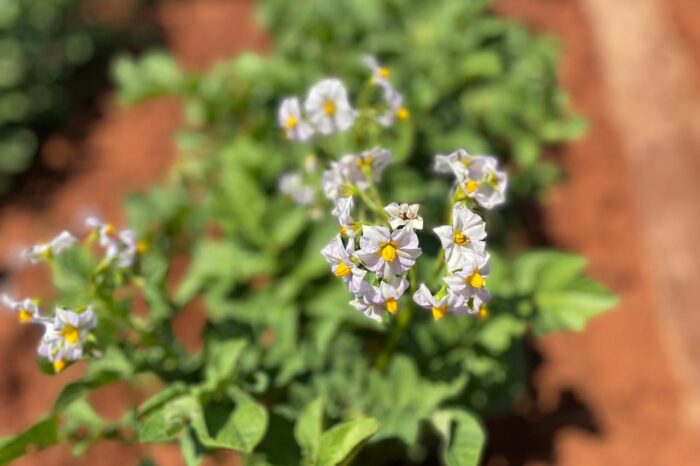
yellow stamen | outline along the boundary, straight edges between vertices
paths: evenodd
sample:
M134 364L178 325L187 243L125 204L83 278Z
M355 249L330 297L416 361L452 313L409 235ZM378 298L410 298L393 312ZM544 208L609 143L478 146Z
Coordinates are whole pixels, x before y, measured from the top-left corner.
M53 362L53 368L56 373L60 373L66 366L66 362L64 359L60 359Z
M434 320L438 320L442 319L445 315L446 309L446 305L443 305L439 307L432 306L432 315L434 319Z
M78 344L80 337L79 329L68 323L61 332L61 336L70 344Z
M479 310L478 317L478 319L483 320L489 317L489 312L488 308L484 305L482 305Z
M464 157L460 159L460 163L461 162L463 166L468 167L471 165L471 159L468 157Z
M387 262L392 262L396 260L397 254L397 244L394 242L389 242L387 243L383 243L380 245L382 258Z
M387 311L391 314L395 314L398 310L399 305L397 300L393 298L390 298L385 301L385 306Z
M400 107L396 112L396 118L400 121L405 121L409 119L410 117L410 111L405 107Z
M341 190L343 196L346 197L350 196L354 194L354 188L351 186L353 185L346 185L342 187Z
M472 180L467 183L465 187L466 187L466 192L470 194L474 192L478 189L478 184L477 182Z
M149 244L145 241L142 240L137 242L137 252L140 254L142 254L148 251L149 247Z
M105 235L108 236L113 236L117 233L116 232L114 228L111 224L107 224L106 226L105 224Z
M344 277L351 273L351 267L344 263L344 262L340 262L342 263L339 263L334 272L335 275L339 277Z
M297 127L298 123L296 116L292 115L290 115L287 119L285 123L285 127L288 129L293 129Z
M347 235L347 231L348 231L346 226L341 226L340 231L340 232L343 236Z
M479 289L483 287L485 283L485 279L480 275L478 271L475 271L465 279L466 283L475 288Z
M26 309L20 309L18 313L18 319L20 323L26 323L32 320L33 316L32 312Z
M336 112L336 106L334 102L330 100L327 100L324 104L324 111L327 116L333 116Z
M39 253L39 256L46 260L49 260L53 258L53 251L51 247L47 247L46 249Z
M357 158L355 162L357 167L362 168L371 168L373 161L373 156L369 155L365 155L367 156L362 156L358 158Z
M461 232L455 230L454 235L454 240L455 244L462 245L468 245L470 242L469 238Z
M382 67L377 70L377 73L380 78L385 79L389 78L390 74L390 70L389 69L385 67Z

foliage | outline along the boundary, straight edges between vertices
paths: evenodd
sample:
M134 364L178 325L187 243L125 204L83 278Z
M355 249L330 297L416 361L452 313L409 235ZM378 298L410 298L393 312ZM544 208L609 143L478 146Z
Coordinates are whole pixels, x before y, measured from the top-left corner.
M357 0L290 2L266 0L260 10L276 44L270 56L244 55L202 74L184 72L160 51L139 59L121 58L114 67L123 101L134 102L170 93L182 98L188 125L176 138L182 153L168 180L148 193L129 197L126 204L131 226L140 238L137 257L125 268L93 254L97 234L110 233L103 225L87 239L59 255L46 254L60 291L58 307L92 306L100 319L92 339L85 342L88 375L64 389L50 417L13 439L0 443L0 462L12 460L30 445L41 447L60 441L73 444L77 454L103 438L148 442L178 442L188 465L199 464L205 454L218 449L238 450L251 465L424 464L437 452L445 466L478 465L486 439L480 418L509 408L523 390L528 366L525 349L529 335L581 330L589 318L614 305L615 299L603 286L584 276L585 259L553 250L523 250L523 211L517 207L538 197L554 179L557 169L540 155L542 147L575 136L581 129L580 120L566 113L564 96L554 80L553 45L494 15L483 0L361 2ZM284 142L276 123L276 108L285 95L296 94L327 73L342 77L350 89L359 89L368 76L358 59L365 52L375 53L389 66L398 88L404 89L411 118L373 136L392 151L397 163L386 172L379 190L387 198L421 203L426 225L440 225L444 200L449 198L450 181L425 177L433 155L465 146L474 152L503 154L511 181L509 209L482 212L488 222L491 259L489 317L480 319L458 315L434 321L428 313L400 311L394 318L376 323L349 307L347 289L330 273L319 252L338 231L337 220L324 215L331 205L296 206L276 191L279 174L303 165L311 151L324 163L368 143L346 131L307 145ZM99 418L86 395L117 379L159 390L114 423ZM173 333L171 322L182 310L194 306L206 312L203 349L189 353ZM424 256L438 260L442 253L438 239L427 233L419 235ZM417 264L416 275L427 282L433 274L429 260ZM175 259L190 256L185 276L179 279ZM137 298L149 307L146 315L132 312Z
M85 13L84 3L79 0L54 0L44 1L22 0L7 0L0 3L0 152L0 194L9 189L12 176L25 170L32 161L40 139L46 132L59 126L77 105L92 100L99 86L99 78L93 76L91 81L85 79L99 69L97 65L115 47L127 47L132 41L117 30L91 20Z

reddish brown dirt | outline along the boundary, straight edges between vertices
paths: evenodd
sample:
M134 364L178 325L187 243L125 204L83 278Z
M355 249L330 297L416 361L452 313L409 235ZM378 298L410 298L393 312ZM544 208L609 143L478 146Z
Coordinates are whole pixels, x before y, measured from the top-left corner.
M604 84L603 71L590 20L581 4L587 0L502 0L499 8L541 30L558 33L566 46L560 75L572 94L575 108L591 119L591 130L585 139L563 150L562 161L571 179L553 193L546 212L547 230L556 245L583 253L591 259L590 272L621 294L623 302L616 310L595 320L584 334L551 336L539 344L545 360L536 377L540 407L545 413L557 405L560 392L571 389L597 420L599 433L586 433L574 427L557 430L554 440L554 464L579 466L608 465L660 465L667 466L700 464L697 438L679 420L684 405L683 384L671 364L673 356L657 324L660 315L650 294L652 265L644 261L644 245L639 232L644 228L635 208L636 201L621 139L621 129L609 105L616 98ZM121 200L124 193L145 188L161 178L174 158L171 135L181 122L177 102L162 100L128 109L118 108L108 96L103 102L104 117L94 124L85 140L75 143L57 135L43 155L59 166L71 166L70 182L54 188L26 193L33 201L9 206L0 213L0 241L3 253L53 234L58 228L76 224L76 211L85 206L118 223L122 219ZM249 1L200 0L165 3L159 14L169 44L186 67L203 67L246 48L264 48L264 38L251 22ZM35 342L33 329L16 326L8 317L0 329L0 354L4 362L0 390L0 436L13 433L31 424L49 408L63 384L80 376L81 368L74 366L57 378L42 376L24 355L33 355ZM136 464L142 449L105 442L77 461L62 447L41 452L17 462L22 465L47 464ZM666 4L685 43L700 58L700 15L693 15L696 0L672 0ZM130 400L134 393L119 385L96 394L96 403L112 417L116 412L114 400ZM17 292L32 292L43 279L31 268L12 279ZM182 464L177 448L149 449L163 466ZM491 458L490 466L507 466L511 458Z

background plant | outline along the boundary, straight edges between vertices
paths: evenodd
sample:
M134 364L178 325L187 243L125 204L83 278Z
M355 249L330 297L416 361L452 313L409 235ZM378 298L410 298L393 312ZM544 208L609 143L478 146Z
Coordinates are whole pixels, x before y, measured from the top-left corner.
M398 2L341 1L294 4L264 1L261 11L276 44L270 56L246 55L201 74L182 72L166 54L151 54L139 60L124 58L114 66L123 100L133 102L169 92L183 98L188 126L177 136L182 155L165 184L126 201L131 226L148 246L129 274L98 283L93 268L65 253L54 261L61 306L92 305L98 315L130 315L133 296L143 296L150 312L130 322L114 323L113 334L98 339L100 357L91 360L86 378L67 387L46 419L0 447L0 460L21 454L28 445L47 446L62 440L74 444L78 452L104 437L146 442L179 442L188 464L196 464L207 451L224 448L242 451L248 464L344 464L356 458L358 464L435 463L437 454L448 465L478 464L485 437L478 418L511 408L513 400L525 389L527 335L584 328L587 319L613 305L616 299L599 284L583 276L584 258L551 250L522 251L526 241L523 203L533 202L557 176L557 168L541 156L541 147L576 135L582 123L566 113L564 96L554 81L553 44L493 15L484 1ZM349 308L347 290L330 275L319 251L338 230L335 218L310 216L307 207L293 206L276 191L279 173L304 164L309 148L285 144L276 123L276 109L282 96L295 94L326 74L341 75L350 88L358 88L367 77L358 57L365 52L375 53L391 68L397 87L404 89L411 119L396 127L386 143L401 164L386 174L383 189L388 198L441 206L451 186L444 178L425 179L434 155L464 146L474 153L497 153L507 165L512 182L510 207L488 215L492 269L489 279L491 318L481 321L465 318L414 321L398 341L383 371L372 364L387 339L387 330ZM114 423L102 420L91 408L85 394L117 379L163 389ZM204 303L207 317L203 350L190 355L174 337L169 324L178 312L197 300ZM187 274L174 290L166 286L173 256L191 255ZM337 155L347 144L342 138L325 140L322 151ZM428 224L441 224L436 208L422 212ZM437 239L423 243L425 254L437 255ZM106 303L85 290L109 297Z
M12 176L25 170L32 161L41 138L48 132L60 127L70 113L81 106L92 105L97 92L104 87L105 67L109 55L117 48L132 47L139 41L153 42L154 35L136 25L131 26L128 35L123 30L90 19L83 2L79 0L53 0L36 2L31 0L7 0L0 3L0 153L0 195L10 189Z

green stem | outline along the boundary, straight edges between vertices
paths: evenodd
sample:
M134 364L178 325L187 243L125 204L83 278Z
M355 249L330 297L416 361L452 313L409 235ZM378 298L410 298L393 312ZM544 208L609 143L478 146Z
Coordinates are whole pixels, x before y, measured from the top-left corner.
M406 309L397 313L394 320L395 324L392 328L384 346L375 359L374 366L379 371L384 372L390 360L392 355L406 330L409 326L413 317L413 306L411 303Z

